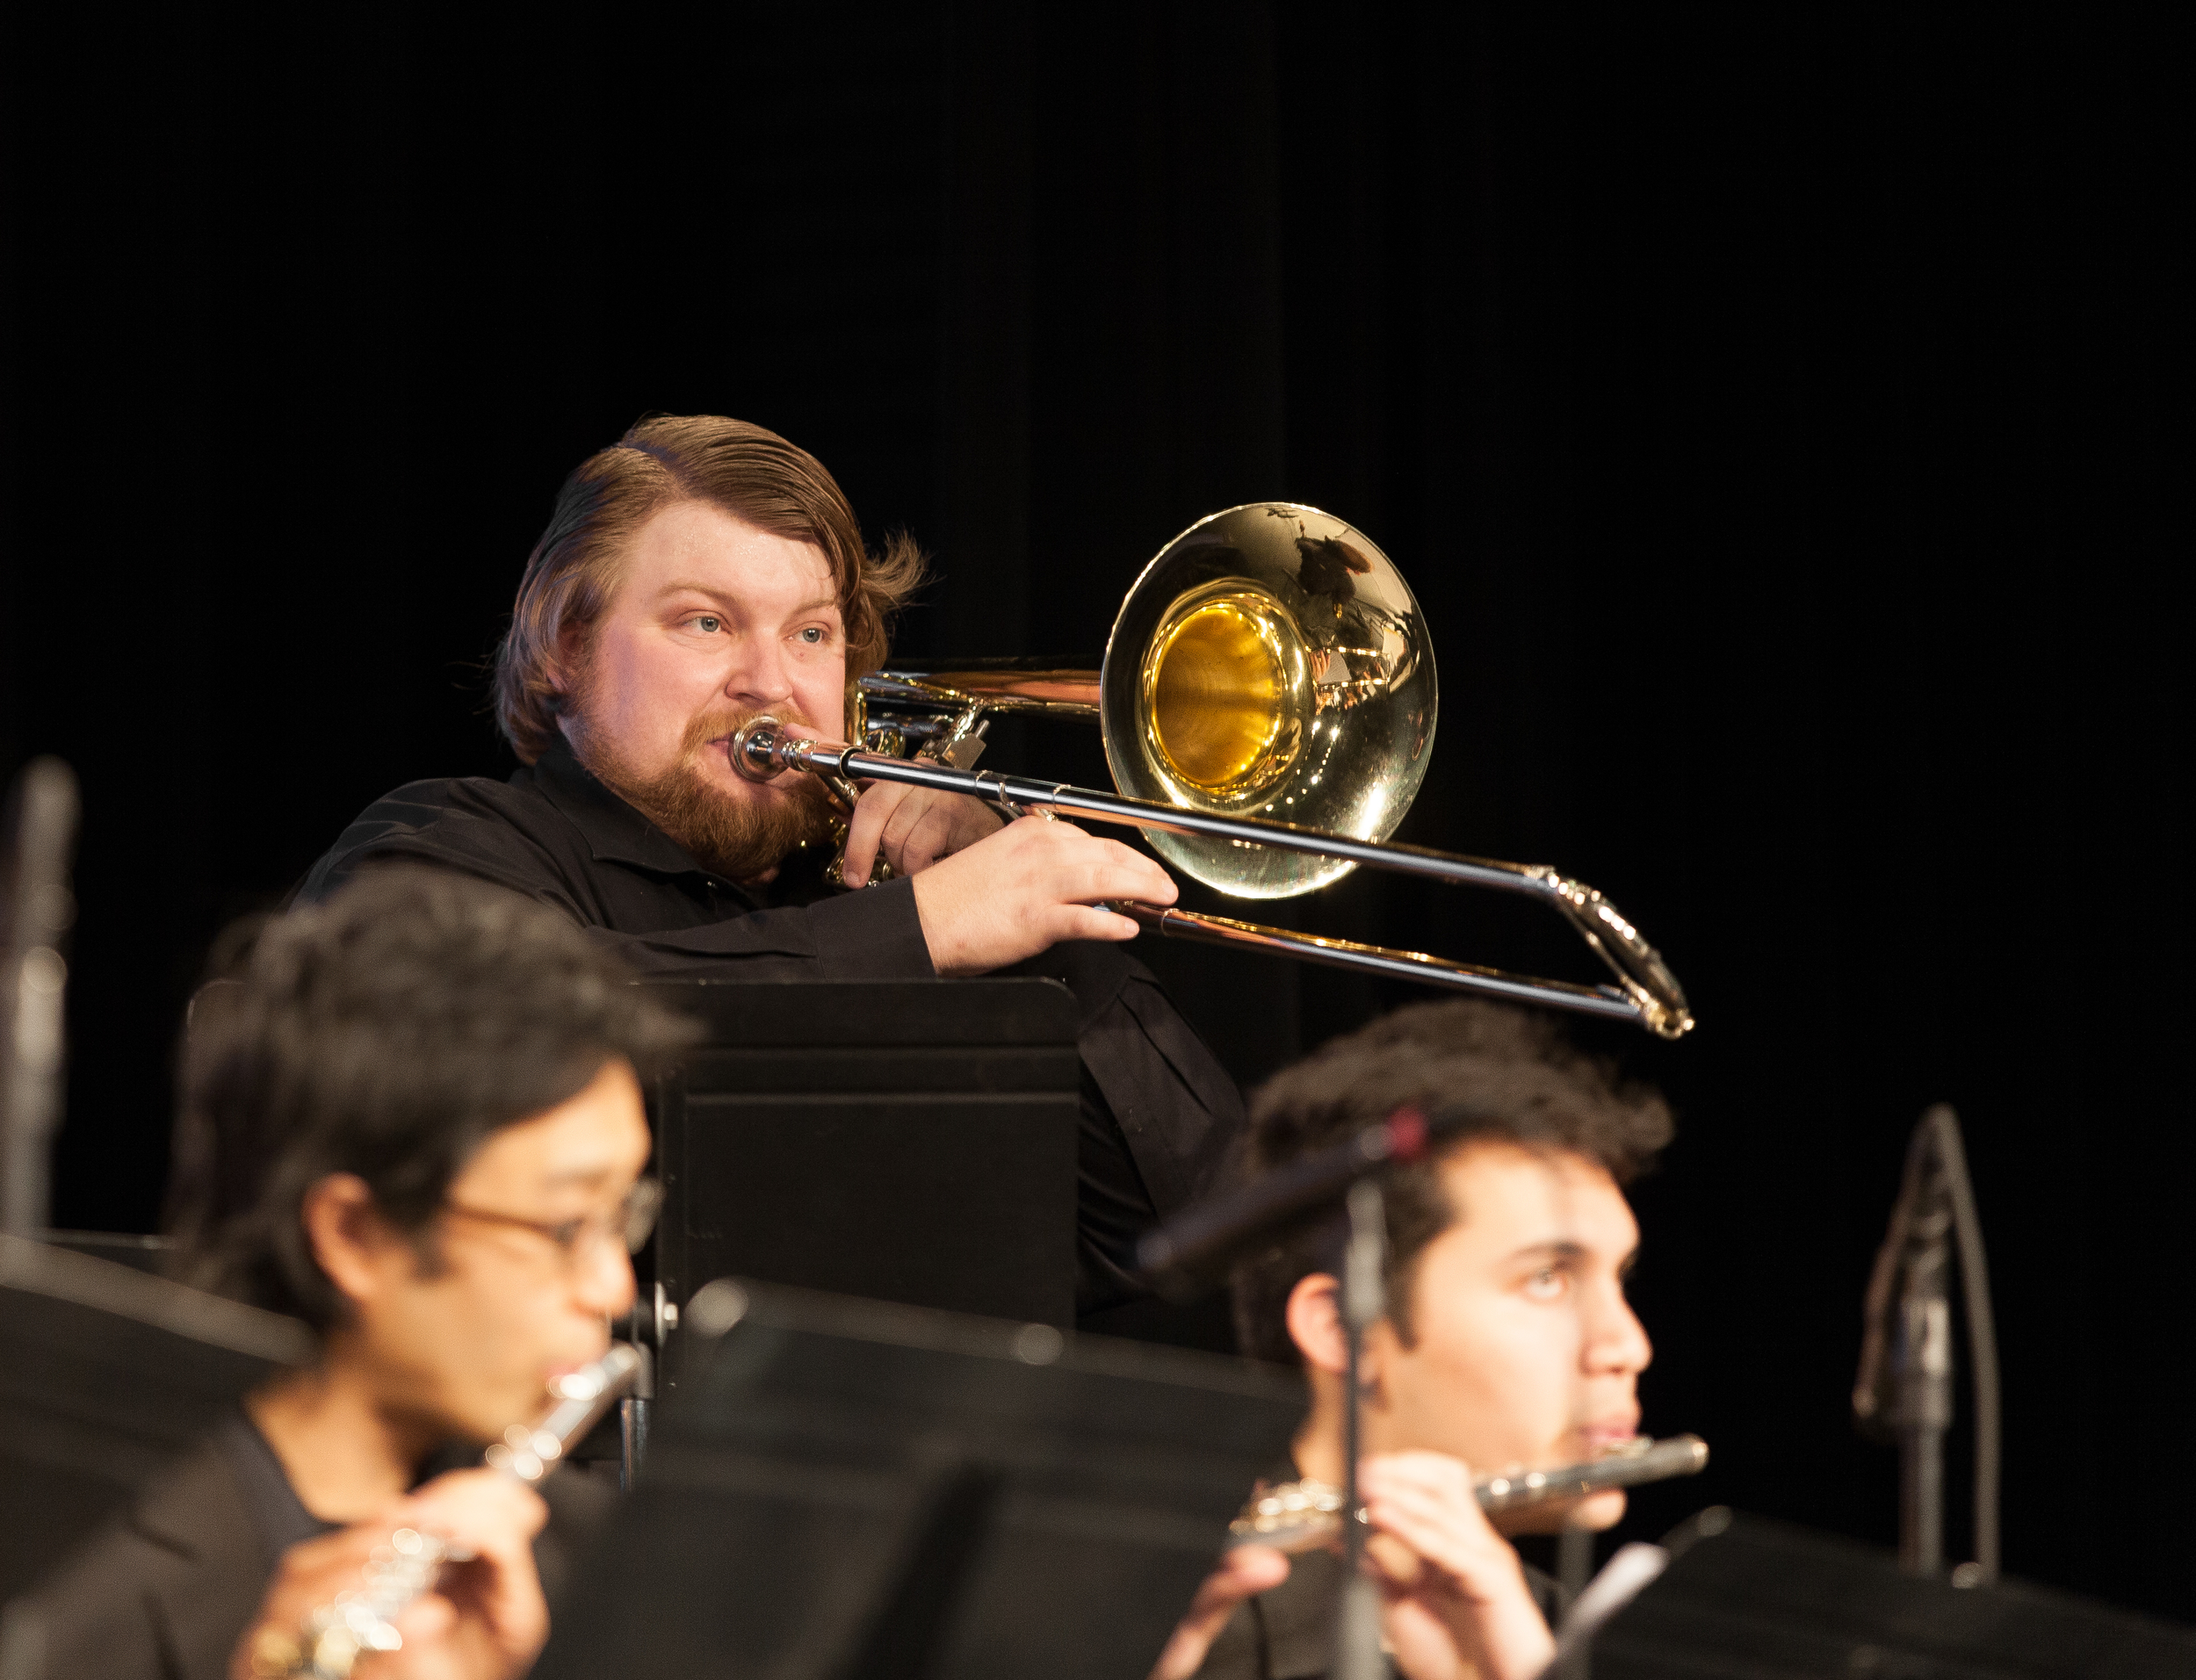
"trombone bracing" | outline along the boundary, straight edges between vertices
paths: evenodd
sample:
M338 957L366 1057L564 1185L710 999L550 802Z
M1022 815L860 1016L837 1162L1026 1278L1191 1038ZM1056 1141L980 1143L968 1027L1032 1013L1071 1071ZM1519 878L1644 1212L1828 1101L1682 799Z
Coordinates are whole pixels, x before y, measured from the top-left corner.
M1110 906L1159 934L1623 1020L1673 1039L1694 1025L1678 981L1635 927L1597 891L1554 870L1386 842L1424 777L1436 715L1434 659L1422 614L1394 565L1355 530L1314 508L1258 502L1204 519L1160 552L1127 595L1098 673L1025 660L971 660L921 671L897 667L860 680L849 698L855 744L794 737L775 717L756 717L733 737L733 767L758 782L798 768L838 787L870 779L974 796L1015 814L1038 813L1136 827L1174 866L1232 897L1282 898L1314 890L1359 866L1537 897L1559 912L1611 970L1615 984L1593 986L1514 975L1437 956L1184 911L1125 903ZM1097 720L1117 793L972 768L992 717L1019 711Z

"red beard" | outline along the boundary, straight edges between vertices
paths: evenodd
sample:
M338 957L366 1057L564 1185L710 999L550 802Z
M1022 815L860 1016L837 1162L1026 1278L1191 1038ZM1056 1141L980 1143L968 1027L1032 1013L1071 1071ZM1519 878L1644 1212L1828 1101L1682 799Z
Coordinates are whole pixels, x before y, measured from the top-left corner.
M689 725L674 765L651 776L639 774L584 726L584 699L573 713L573 746L582 765L709 870L736 882L769 876L799 845L832 838L835 811L820 781L803 773L784 784L753 785L746 797L730 794L710 781L703 767L705 755L724 753L724 739L763 711L733 708L703 714ZM767 710L783 723L808 725L798 708L789 703Z

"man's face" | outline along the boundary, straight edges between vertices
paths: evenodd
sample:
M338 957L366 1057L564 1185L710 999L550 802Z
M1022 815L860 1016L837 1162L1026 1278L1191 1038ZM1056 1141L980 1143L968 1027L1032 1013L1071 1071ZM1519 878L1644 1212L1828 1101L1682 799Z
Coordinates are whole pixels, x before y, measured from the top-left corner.
M817 784L803 773L790 773L767 786L748 782L733 770L727 748L734 730L765 711L804 733L836 736L843 730L846 647L836 588L827 558L816 545L762 532L709 504L683 501L659 511L634 534L615 591L583 648L575 639L564 652L579 668L563 726L582 763L711 867L737 877L762 872L819 829Z
M456 1435L486 1442L540 1411L551 1378L598 1359L608 1348L607 1320L630 1309L635 1284L617 1215L648 1158L651 1142L638 1082L629 1065L611 1061L582 1092L549 1112L494 1132L457 1175L429 1232L437 1264L423 1265L413 1243L392 1236L376 1252L377 1287L353 1306L357 1352L382 1404L430 1440ZM547 1232L505 1219L552 1227L587 1222L567 1251Z
M1389 1323L1376 1324L1366 1349L1376 1393L1365 1419L1370 1451L1434 1449L1464 1460L1477 1474L1582 1461L1638 1431L1637 1377L1652 1355L1645 1332L1625 1300L1623 1280L1638 1243L1637 1226L1621 1191L1604 1169L1573 1153L1541 1154L1495 1142L1467 1144L1438 1167L1457 1219L1422 1251L1412 1283L1413 1346L1405 1347ZM1624 1507L1621 1491L1586 1501L1573 1519L1596 1528L1615 1521Z

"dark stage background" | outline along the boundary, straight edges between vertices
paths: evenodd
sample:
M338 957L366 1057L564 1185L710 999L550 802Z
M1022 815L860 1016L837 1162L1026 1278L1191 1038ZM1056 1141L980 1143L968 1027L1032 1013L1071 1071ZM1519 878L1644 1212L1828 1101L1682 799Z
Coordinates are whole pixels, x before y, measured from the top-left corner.
M1355 521L1405 567L1434 624L1447 705L1432 773L1402 839L1560 865L1608 891L1670 956L1703 1023L1680 1045L1588 1031L1674 1098L1682 1137L1637 1198L1649 1239L1636 1297L1658 1345L1647 1421L1716 1444L1708 1476L1640 1496L1631 1533L1715 1500L1888 1540L1895 1467L1847 1424L1861 1289L1915 1117L1937 1099L1962 1114L1990 1246L2006 1378L2006 1558L2013 1572L2188 1615L2177 1481L2190 1164L2177 885L2163 817L2185 763L2168 529L2162 328L2190 294L2167 242L2188 206L2186 105L2160 40L2097 8L1660 6L1613 19L1569 7L986 6L533 8L495 23L365 5L292 12L272 34L218 12L12 9L6 30L4 572L0 772L43 750L72 761L86 788L69 1118L57 1163L63 1223L142 1229L161 1198L170 1036L210 935L228 917L272 903L369 798L418 775L504 771L476 674L562 473L645 411L723 411L777 427L830 463L875 531L904 524L939 556L939 580L899 638L909 653L1094 649L1141 562L1199 515L1260 497L1311 501ZM1247 1081L1398 998L1332 975L1156 953L1186 1007ZM1591 959L1527 906L1362 878L1292 912L1317 927L1592 979ZM1091 743L1021 738L997 761L1094 777Z

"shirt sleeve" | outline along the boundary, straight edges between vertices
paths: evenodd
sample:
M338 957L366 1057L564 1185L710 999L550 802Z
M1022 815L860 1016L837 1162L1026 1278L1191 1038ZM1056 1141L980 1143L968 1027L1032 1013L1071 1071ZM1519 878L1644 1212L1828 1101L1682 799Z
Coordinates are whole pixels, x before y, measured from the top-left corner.
M870 980L935 977L936 972L922 931L911 879L903 878L804 906L756 911L698 927L632 935L596 928L592 936L613 947L635 970L657 977L736 977L741 979ZM736 973L727 970L728 961L739 963Z
M544 903L575 921L639 972L657 977L709 977L749 980L878 980L935 977L910 879L897 880L804 905L754 910L696 927L634 934L610 927L608 910L590 886L586 863L553 822L535 832L495 804L500 789L479 794L429 782L399 790L365 811L307 876L295 895L297 902L321 902L367 866L405 862L456 869Z

